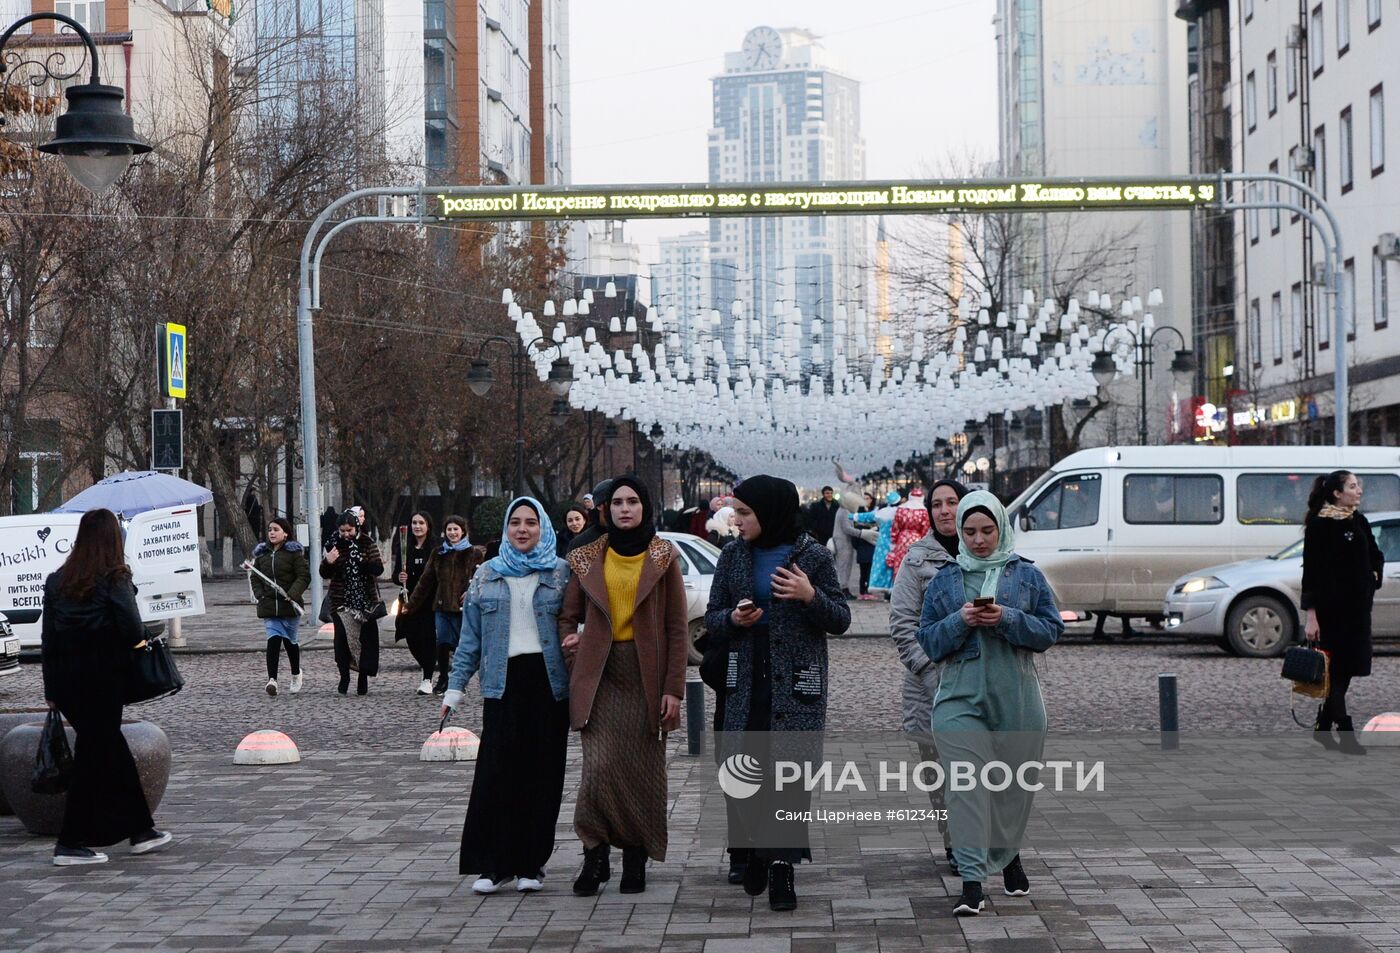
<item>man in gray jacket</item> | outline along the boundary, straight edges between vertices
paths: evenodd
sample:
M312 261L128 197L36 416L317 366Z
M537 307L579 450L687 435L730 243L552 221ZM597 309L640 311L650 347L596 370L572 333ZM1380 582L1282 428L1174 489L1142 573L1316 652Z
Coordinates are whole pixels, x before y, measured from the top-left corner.
M957 549L956 511L958 502L968 492L959 482L947 480L936 483L924 497L930 513L931 531L911 546L896 576L890 599L889 629L901 662L905 668L902 693L903 729L917 740L922 760L938 760L931 734L932 710L939 679L938 665L928 658L916 638L926 589L933 578L942 568L952 563ZM953 859L946 821L940 820L939 825L952 875L957 877L958 871ZM929 792L934 810L944 810L942 789Z

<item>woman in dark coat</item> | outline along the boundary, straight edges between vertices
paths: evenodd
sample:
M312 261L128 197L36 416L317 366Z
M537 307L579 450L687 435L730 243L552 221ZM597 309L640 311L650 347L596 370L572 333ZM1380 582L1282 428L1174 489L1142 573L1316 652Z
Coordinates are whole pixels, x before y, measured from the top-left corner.
M804 821L782 823L781 845L765 844L757 829L775 830L775 811L806 812L811 793L790 788L776 793L770 768L775 760L820 760L820 742L812 740L824 730L827 693L827 635L844 633L851 623L850 608L842 596L831 551L798 528L799 502L796 487L787 480L761 475L745 479L734 490L735 523L741 535L723 548L715 573L705 619L710 639L727 641L723 731L718 742L727 758L739 753L754 756L769 772L758 795L737 803L729 797L731 845L751 848L751 854L731 853L731 880L740 879L751 897L769 891L770 908L780 911L796 909L793 864L810 858ZM761 738L765 750L752 750Z
M1305 521L1301 604L1307 613L1305 632L1308 641L1319 641L1321 649L1329 653L1329 694L1318 710L1313 736L1326 747L1354 754L1366 753L1355 737L1352 717L1347 713L1346 694L1353 678L1371 675L1371 616L1374 593L1382 584L1384 561L1367 520L1358 509L1363 494L1359 479L1350 471L1338 470L1316 479L1309 500L1309 510ZM1340 742L1330 733L1335 724Z
M42 674L46 701L50 710L59 710L76 731L73 772L53 861L58 866L104 863L109 857L92 849L128 839L134 854L152 852L171 842L171 835L155 828L132 755L120 729L123 704L123 680L112 675L130 667L133 649L145 641L144 629L139 614L130 570L125 564L120 526L112 511L97 508L83 515L73 546L63 566L46 578L42 619Z
M430 608L435 627L438 679L431 689L439 695L447 690L452 655L459 643L464 595L473 576L490 551L479 546L473 546L468 535L467 521L459 515L449 515L445 521L442 542L433 551L420 580L409 600L406 611L410 616L423 615Z
M556 543L557 555L564 556L571 547L573 540L582 534L588 526L590 520L589 511L581 504L573 504L567 510L564 517L564 527L557 537Z
M294 694L300 692L303 680L300 664L299 638L301 596L312 582L305 548L293 538L291 523L285 518L275 517L266 525L267 539L254 549L251 560L255 573L250 573L250 581L257 604L257 616L263 623L266 636L266 668L268 679L265 688L267 695L276 696L278 692L278 671L280 651L284 645L291 672L290 691Z
M357 695L368 693L368 678L377 674L379 661L378 620L371 615L379 599L377 578L383 571L382 555L374 541L360 532L358 516L347 509L340 517L337 536L328 549L319 567L321 578L328 580L334 635L334 654L340 677L337 692L347 695L351 670L357 671ZM355 642L349 641L353 631Z
M424 511L417 511L411 517L408 534L400 533L394 560L394 574L406 599L410 598L418 586L437 542L432 530L432 517ZM417 689L417 695L424 696L433 694L433 675L437 659L435 617L429 613L409 614L405 605L400 605L400 614L395 617L395 641L406 640L411 654L421 669L422 679Z

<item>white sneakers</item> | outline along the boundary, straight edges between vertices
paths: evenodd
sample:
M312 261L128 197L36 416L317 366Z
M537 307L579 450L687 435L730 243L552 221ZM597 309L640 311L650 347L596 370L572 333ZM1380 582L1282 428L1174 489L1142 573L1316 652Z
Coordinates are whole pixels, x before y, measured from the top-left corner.
M145 834L133 839L131 843L131 853L139 855L156 851L170 843L174 837L170 832L153 829Z
M74 866L107 863L109 858L105 853L95 851L85 847L68 847L59 844L55 849L52 862L54 866Z
M545 874L542 870L536 877L521 876L517 878L506 876L495 879L490 875L483 875L475 881L472 887L473 892L480 895L489 895L497 892L512 879L517 879L516 890L521 893L531 893L541 891Z
M424 678L420 683L417 689L417 695L422 696L433 695L433 684L432 680L428 678Z
M297 673L292 676L290 688L291 693L295 694L300 692L303 684L303 673Z
M274 697L278 694L278 684L276 678L269 678L264 689L268 695Z
M542 888L543 873L537 878L525 877L523 876L517 879L517 891L522 893L539 892Z
M509 882L510 877L503 877L499 879L494 879L488 875L483 875L475 881L472 887L473 892L482 895L487 895L496 893L500 887Z

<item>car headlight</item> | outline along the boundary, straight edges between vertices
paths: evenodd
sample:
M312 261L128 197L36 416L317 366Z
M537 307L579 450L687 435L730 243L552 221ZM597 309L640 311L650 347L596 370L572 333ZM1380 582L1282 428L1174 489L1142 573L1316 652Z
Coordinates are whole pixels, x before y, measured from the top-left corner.
M1227 584L1216 577L1193 577L1176 587L1175 592L1183 594L1190 594L1212 589L1226 588Z

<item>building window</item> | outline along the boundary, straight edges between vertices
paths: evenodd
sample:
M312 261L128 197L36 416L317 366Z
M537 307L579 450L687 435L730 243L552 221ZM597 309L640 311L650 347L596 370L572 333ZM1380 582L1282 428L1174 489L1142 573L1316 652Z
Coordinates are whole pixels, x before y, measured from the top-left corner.
M1381 24L1382 4L1381 0L1367 0L1367 12L1368 32L1374 30Z
M1350 0L1335 0L1336 6L1337 48L1339 58L1346 53L1349 48L1350 36Z
M1383 86L1379 85L1370 91L1369 107L1370 123L1369 129L1371 172L1373 176L1384 172L1385 152L1385 132Z
M1349 192L1353 185L1353 155L1352 112L1349 106L1341 111L1338 131L1340 188L1343 194Z
M1278 105L1278 74L1276 52L1272 51L1267 55L1266 70L1266 101L1268 114L1271 118L1276 112Z
M1249 306L1248 348L1252 365L1257 368L1262 364L1262 332L1259 303L1258 299L1252 299Z
M1354 258L1347 258L1344 264L1341 293L1343 297L1344 311L1347 321L1347 341L1354 341L1356 333L1355 296L1355 265Z
M1255 73L1251 70L1246 77L1245 92L1245 109L1247 128L1251 133L1257 128L1257 99Z
M1296 96L1298 88L1299 66L1299 61L1302 52L1301 48L1288 51L1285 67L1286 87L1287 98L1291 100Z
M1323 70L1325 49L1323 8L1320 3L1312 9L1309 33L1309 51L1312 64L1313 77L1320 75Z
M1293 343L1295 356L1301 356L1303 345L1303 333L1305 317L1303 310L1304 303L1302 282L1292 284L1290 291L1290 331Z
M1276 292L1271 297L1271 309L1270 313L1271 325L1271 334L1273 342L1273 363L1277 365L1282 363L1284 355L1284 343L1285 331L1283 325L1283 314L1280 294Z
M1270 187L1270 199L1276 206L1270 210L1270 235L1278 234L1281 228L1281 211L1277 206L1281 201L1281 185L1277 182L1271 182ZM1277 160L1272 160L1269 165L1270 174L1279 174L1279 164Z
M105 13L105 0L54 0L53 12L73 18L91 33L106 32Z
M1381 329L1388 326L1388 287L1387 260L1380 255L1379 247L1373 247L1372 262L1372 291L1373 321L1375 329Z
M1325 126L1318 126L1314 133L1313 146L1314 178L1312 183L1325 200L1328 196L1325 154Z

